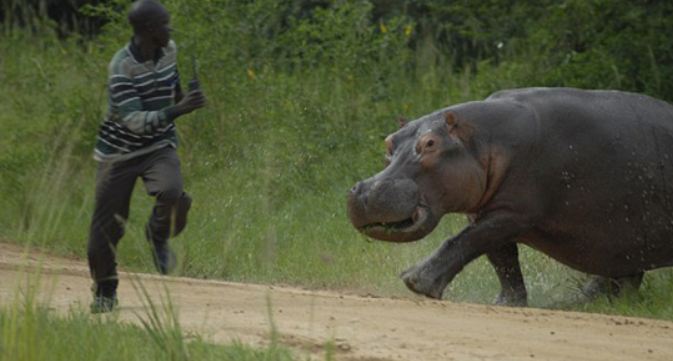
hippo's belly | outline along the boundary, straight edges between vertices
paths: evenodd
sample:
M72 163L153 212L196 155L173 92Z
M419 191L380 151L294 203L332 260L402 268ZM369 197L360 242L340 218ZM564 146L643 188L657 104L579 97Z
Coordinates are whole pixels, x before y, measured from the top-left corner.
M621 211L613 209L586 209L582 211L577 209L567 212L562 212L542 222L532 231L522 236L519 241L545 253L556 260L580 271L592 274L613 277L626 276L653 269L673 265L673 227L670 216L662 208L652 207L647 210L647 216L631 217L626 216L626 210Z

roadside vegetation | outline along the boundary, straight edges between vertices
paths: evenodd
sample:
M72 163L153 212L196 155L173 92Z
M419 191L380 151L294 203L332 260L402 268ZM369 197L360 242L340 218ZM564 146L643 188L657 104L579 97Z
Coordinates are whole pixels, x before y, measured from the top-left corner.
M157 303L156 298L148 294L140 283L134 284L143 301L144 308L137 316L138 322L120 320L116 312L109 314L93 317L85 310L75 306L65 313L56 314L50 309L48 300L44 301L44 295L37 295L40 278L39 274L32 274L17 291L13 299L5 300L0 308L0 360L25 361L46 361L113 360L144 361L148 360L167 361L207 360L228 361L290 361L304 359L278 343L272 333L269 346L256 349L238 342L227 345L216 345L198 335L182 330L178 321L178 311L169 303ZM324 360L330 360L328 352ZM270 333L275 332L271 327Z
M201 83L209 101L208 108L178 120L183 172L194 202L187 231L172 242L181 260L177 275L248 282L288 284L382 295L410 295L396 275L422 258L465 225L463 217L448 215L430 237L412 244L388 244L366 240L352 228L346 217L346 193L354 183L382 169L385 135L396 130L398 117L414 118L452 104L481 98L498 89L529 86L568 86L632 90L673 101L673 48L670 37L672 3L582 0L536 2L535 6L515 1L397 1L304 1L164 0L173 15L174 37L182 52L180 69L183 84L191 77L190 54L196 55ZM85 257L88 227L92 210L95 164L91 157L96 131L106 107L106 67L111 56L132 35L124 20L125 1L118 0L86 10L109 20L100 33L92 38L76 35L58 36L51 21L37 21L28 27L4 23L0 48L0 176L0 237L4 240L44 247L58 254ZM673 271L664 270L648 273L641 293L624 298L579 305L567 301L578 292L584 277L536 252L522 249L522 264L533 306L673 319ZM127 270L153 271L142 229L153 203L139 182L133 199L127 231L119 246L119 263ZM498 282L491 267L482 258L469 266L450 286L445 296L453 301L491 303L498 290ZM112 326L75 315L57 320L38 308L0 311L4 328L16 316L57 329L66 322L76 329L103 328L102 332L140 334L140 329ZM147 344L129 335L129 343Z

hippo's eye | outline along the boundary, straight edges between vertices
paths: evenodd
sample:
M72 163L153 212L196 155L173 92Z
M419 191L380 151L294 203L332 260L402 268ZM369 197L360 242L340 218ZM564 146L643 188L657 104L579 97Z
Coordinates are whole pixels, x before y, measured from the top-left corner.
M418 144L417 142L416 151L419 154L433 151L436 143L436 140L430 137L426 137L428 138L422 139Z

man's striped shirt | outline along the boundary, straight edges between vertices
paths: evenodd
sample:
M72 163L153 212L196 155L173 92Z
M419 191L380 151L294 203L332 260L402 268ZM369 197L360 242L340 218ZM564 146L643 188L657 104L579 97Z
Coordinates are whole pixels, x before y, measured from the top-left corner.
M107 114L100 127L93 157L99 161L115 161L128 159L167 146L177 147L176 129L169 108L174 105L175 96L180 86L176 63L177 48L172 39L165 48L160 49L161 53L156 63L153 59L142 62L134 54L131 43L117 52L109 63L108 92L109 106Z

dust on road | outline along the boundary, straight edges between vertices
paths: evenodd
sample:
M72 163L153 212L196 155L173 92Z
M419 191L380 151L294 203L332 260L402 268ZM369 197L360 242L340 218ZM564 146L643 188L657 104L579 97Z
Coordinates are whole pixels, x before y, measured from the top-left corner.
M121 304L119 319L138 323L138 315L143 313L143 301L132 284L140 282L158 302L167 289L173 304L177 306L180 322L185 330L198 333L209 341L227 343L236 340L255 346L268 345L273 324L279 335L280 342L294 349L299 358L324 359L326 345L332 343L336 360L357 361L412 360L434 361L463 360L673 360L673 322L636 318L536 309L524 309L454 303L421 299L399 299L377 298L276 286L245 284L143 274L121 273L119 296ZM84 261L53 257L37 251L25 252L23 248L0 243L0 303L11 303L26 278L26 270L33 272L38 265L42 270L41 295L56 311L64 312L73 307L86 308L91 298L88 271Z

